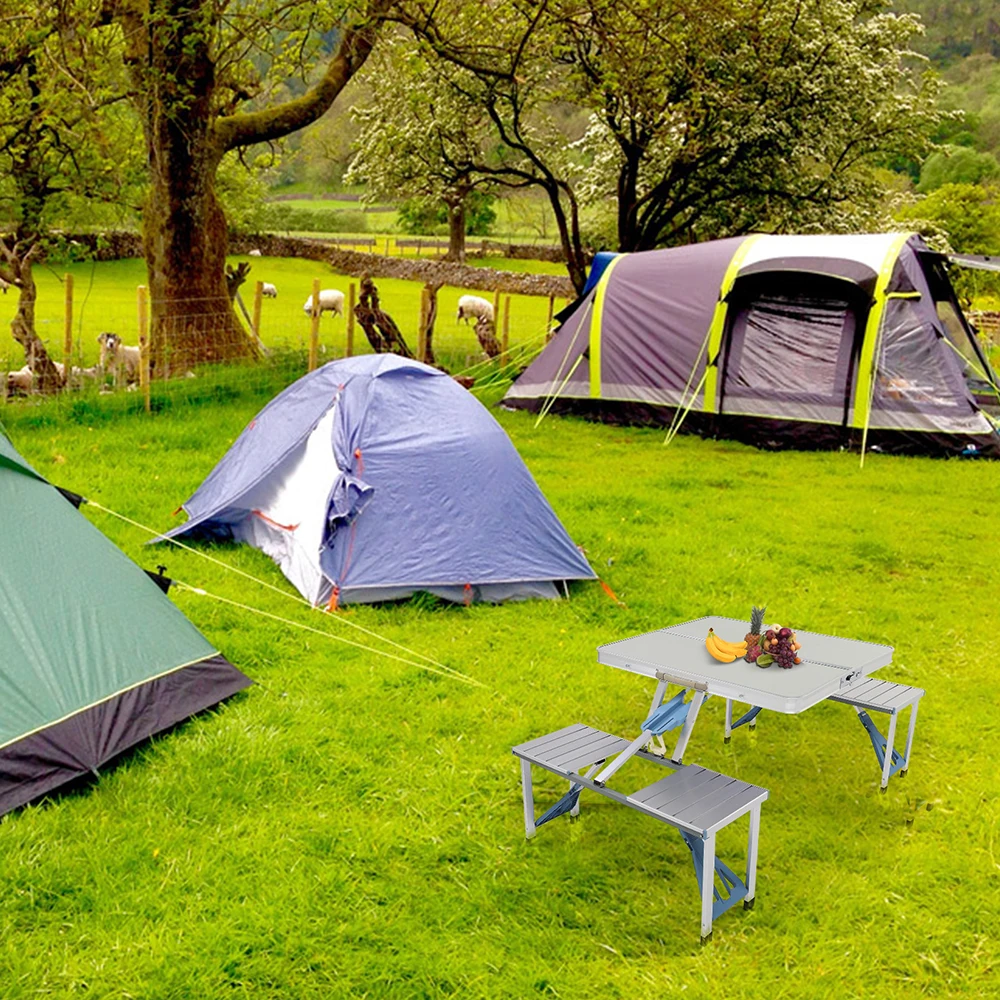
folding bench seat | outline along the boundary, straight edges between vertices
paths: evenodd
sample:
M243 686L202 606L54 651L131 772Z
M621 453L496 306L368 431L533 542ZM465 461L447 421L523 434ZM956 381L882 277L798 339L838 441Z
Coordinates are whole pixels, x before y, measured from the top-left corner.
M844 703L854 707L871 740L882 773L881 791L885 793L890 776L897 773L902 777L908 769L913 742L918 706L925 690L897 683L881 681L874 678L866 678L832 695L828 700ZM894 749L894 743L898 716L906 707L910 708L909 725L905 750L903 754ZM869 710L889 714L888 736L883 737L870 715Z
M567 812L575 815L579 810L579 796L584 787L676 828L691 851L700 892L702 942L711 937L713 920L742 899L746 909L752 908L754 902L761 803L769 797L767 790L696 765L679 765L635 747L636 743L578 723L514 747L512 752L520 759L526 836L533 837L537 827ZM674 770L669 775L629 795L607 788L600 775L610 776L618 769L612 764L599 774L594 774L605 760L625 752ZM749 812L750 817L745 882L715 856L715 833ZM569 792L539 818L535 819L531 767L537 765L571 782ZM719 878L723 891L715 886L715 875Z

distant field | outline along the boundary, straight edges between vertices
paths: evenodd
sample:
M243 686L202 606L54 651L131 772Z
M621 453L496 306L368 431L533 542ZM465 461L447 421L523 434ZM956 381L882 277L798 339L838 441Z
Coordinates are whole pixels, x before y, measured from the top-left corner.
M548 201L535 195L518 192L497 199L494 205L496 219L491 232L486 238L496 240L515 240L520 242L557 244L558 236ZM322 212L345 211L359 211L363 208L358 201L333 198L312 198L282 202L293 208ZM375 234L383 236L401 234L396 211L386 212L365 212L367 233L357 235ZM301 189L303 185L297 185L297 189L283 188L273 194L310 193ZM443 228L436 238L447 238ZM484 237L472 236L470 242ZM426 238L435 238L434 234Z

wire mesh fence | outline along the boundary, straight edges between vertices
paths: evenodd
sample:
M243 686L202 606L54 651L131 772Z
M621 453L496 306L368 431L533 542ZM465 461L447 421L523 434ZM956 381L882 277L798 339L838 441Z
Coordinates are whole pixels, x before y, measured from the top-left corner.
M21 345L12 339L5 325L0 333L0 406L7 416L42 407L58 418L105 408L152 412L207 400L251 395L269 398L316 366L338 358L386 349L379 324L364 321L365 290L359 280L322 272L313 262L299 261L294 274L280 268L272 281L246 282L232 301L228 297L153 299L142 284L98 282L82 296L79 275L50 276L47 284L40 282L34 327L46 352L59 369L62 381L57 390L43 392ZM497 294L485 297L492 319L485 327L474 314L459 318L458 301L464 290L446 287L432 288L415 281L386 279L375 282L376 304L400 335L388 348L432 363L461 378L475 390L492 389L517 374L545 344L556 312L564 302L553 297ZM9 294L3 310L13 313L15 297Z

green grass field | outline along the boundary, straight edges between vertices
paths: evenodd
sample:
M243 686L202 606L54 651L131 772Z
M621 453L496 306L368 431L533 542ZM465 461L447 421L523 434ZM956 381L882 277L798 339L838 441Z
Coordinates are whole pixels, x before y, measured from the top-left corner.
M64 330L64 273L74 275L74 358L86 367L96 363L99 353L96 336L106 330L121 334L128 345L137 343L137 287L147 281L144 261L136 259L96 263L82 263L56 269L44 266L36 268L38 291L36 328L55 358L62 358ZM242 293L248 309L252 307L253 283L261 279L277 287L279 297L262 301L262 339L270 348L306 350L311 320L302 307L311 293L313 278L320 278L323 288L332 287L347 293L350 279L335 273L324 263L290 258L231 257L231 262L248 261L253 269ZM479 362L483 357L471 326L456 321L457 301L463 290L445 286L439 293L439 312L433 342L442 362L455 371ZM415 350L420 307L421 283L382 278L377 282L383 306L394 318L411 347ZM528 344L537 347L543 343L548 309L547 298L511 296L510 344L517 346ZM0 371L19 368L24 364L23 350L12 339L9 325L18 305L15 292L0 297ZM324 360L345 354L345 319L327 314L321 318L321 350ZM533 261L511 261L512 268L534 273L564 273L564 267ZM360 326L355 329L356 353L370 350ZM497 267L497 258L483 262Z
M597 584L575 586L569 601L463 608L422 600L339 613L479 679L477 689L187 593L173 598L212 641L258 682L249 692L137 750L91 786L0 819L0 996L125 998L548 997L838 998L995 997L998 991L1000 804L996 789L998 722L996 465L870 455L863 471L849 454L765 454L734 444L680 438L664 450L661 434L551 417L536 430L532 416L497 414L571 534L624 604L614 604ZM879 796L876 762L866 735L847 705L825 704L797 717L764 713L755 732L740 729L723 745L723 703L713 699L704 708L686 759L770 788L763 812L757 907L720 917L711 944L700 948L695 881L688 851L674 831L603 799L585 798L579 821L558 820L525 842L514 744L578 720L622 735L639 731L652 686L594 662L597 644L708 613L742 616L764 600L772 617L798 627L894 644L896 660L884 675L925 688L910 773ZM163 528L264 400L249 394L222 404L178 407L150 417L81 408L72 419L11 407L3 415L15 443L45 476L155 528ZM171 576L223 596L342 635L343 626L188 553L146 549L144 533L91 508L87 516L145 567L164 561ZM285 588L277 569L257 551L229 547L214 555ZM740 871L746 834L740 822L720 836L720 855ZM562 789L539 779L538 808ZM636 788L650 780L640 767L623 773Z

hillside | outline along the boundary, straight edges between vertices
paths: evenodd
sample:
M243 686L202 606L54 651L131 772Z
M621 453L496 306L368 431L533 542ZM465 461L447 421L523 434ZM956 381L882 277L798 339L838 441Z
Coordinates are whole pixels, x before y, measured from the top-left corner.
M926 34L917 47L941 68L953 65L971 56L986 56L1000 57L1000 3L994 0L902 0L896 9L919 14L926 25Z

